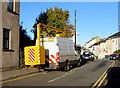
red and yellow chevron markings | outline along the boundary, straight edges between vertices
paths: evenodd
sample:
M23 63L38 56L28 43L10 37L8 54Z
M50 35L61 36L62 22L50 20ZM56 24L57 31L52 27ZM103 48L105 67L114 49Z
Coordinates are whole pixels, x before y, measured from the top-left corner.
M60 53L58 52L56 52L56 56L52 55L49 56L49 63L59 63L60 61Z
M28 56L29 62L34 62L35 60L35 50L33 49L28 49Z

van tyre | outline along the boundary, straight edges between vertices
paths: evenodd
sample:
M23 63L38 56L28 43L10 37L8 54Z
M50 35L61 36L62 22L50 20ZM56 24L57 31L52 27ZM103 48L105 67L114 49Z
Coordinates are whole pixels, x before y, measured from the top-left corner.
M71 63L67 62L64 68L64 71L69 71L70 69L70 64Z
M91 61L94 61L94 58L92 58Z
M82 60L83 59L79 59L78 64L77 62L77 67L80 67Z

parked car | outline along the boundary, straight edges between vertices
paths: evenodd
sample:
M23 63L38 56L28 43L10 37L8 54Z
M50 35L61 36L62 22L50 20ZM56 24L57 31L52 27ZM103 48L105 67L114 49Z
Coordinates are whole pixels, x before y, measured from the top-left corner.
M117 55L115 54L111 54L110 56L110 60L113 60L117 59Z
M89 53L83 53L83 55L82 56L85 61L93 61L94 60L94 56Z

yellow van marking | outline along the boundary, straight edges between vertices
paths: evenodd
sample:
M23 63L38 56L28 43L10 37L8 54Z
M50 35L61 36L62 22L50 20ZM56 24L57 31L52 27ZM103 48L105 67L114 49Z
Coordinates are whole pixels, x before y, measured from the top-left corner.
M67 57L76 56L80 56L78 55L62 55L59 57Z

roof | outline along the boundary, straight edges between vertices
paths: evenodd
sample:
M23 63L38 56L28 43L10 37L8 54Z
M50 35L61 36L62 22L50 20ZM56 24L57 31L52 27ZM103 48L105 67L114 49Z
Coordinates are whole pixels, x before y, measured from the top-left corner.
M112 35L107 38L99 39L101 40L97 42L90 46L89 48L95 45L99 45L97 44L104 42L109 39L112 38L120 37L120 32L118 32Z
M104 39L101 39L97 42L90 46L89 48L95 45L99 45L98 44L106 41L106 38L102 38Z
M108 37L107 39L112 38L120 37L120 32L118 32Z
M87 44L93 40L99 38L100 40L100 37L96 36L97 37L92 37L90 41L89 39L88 43L87 41L85 45Z

